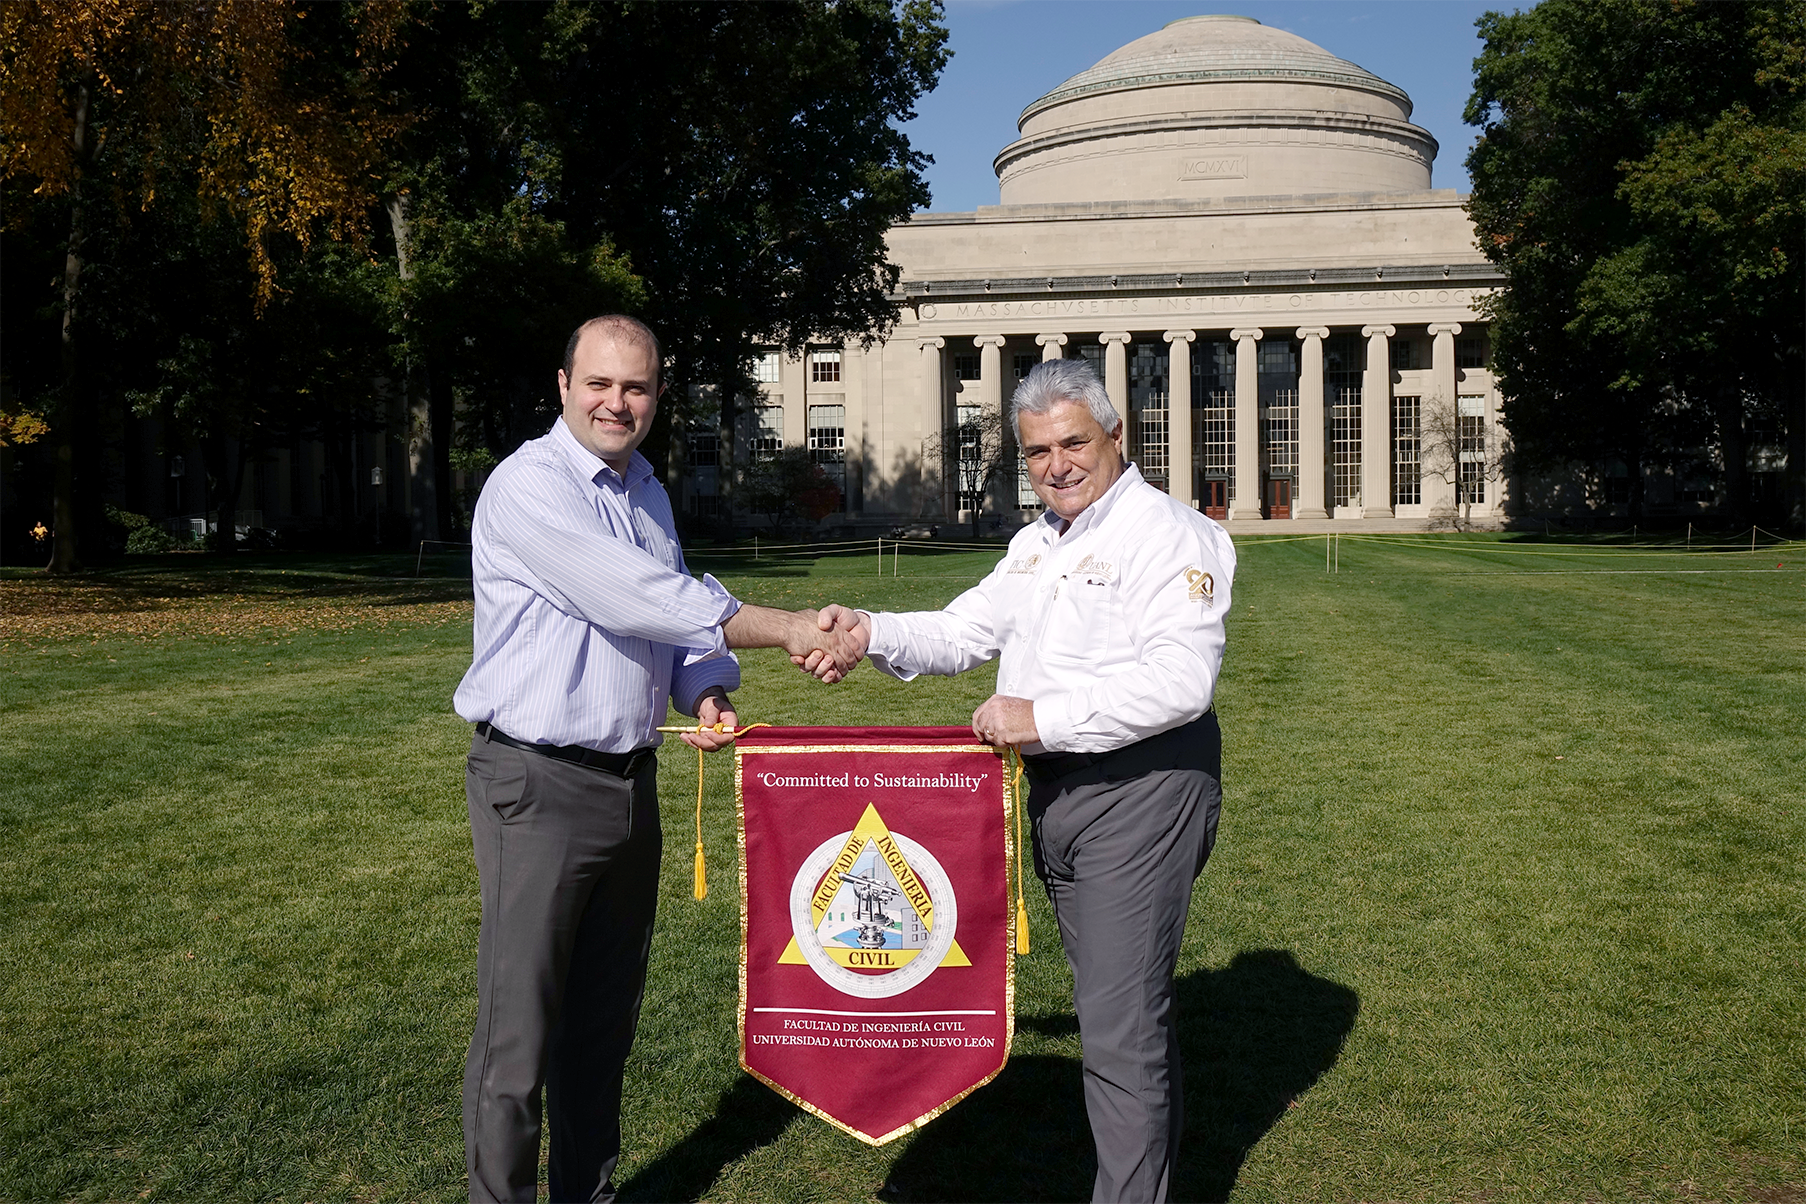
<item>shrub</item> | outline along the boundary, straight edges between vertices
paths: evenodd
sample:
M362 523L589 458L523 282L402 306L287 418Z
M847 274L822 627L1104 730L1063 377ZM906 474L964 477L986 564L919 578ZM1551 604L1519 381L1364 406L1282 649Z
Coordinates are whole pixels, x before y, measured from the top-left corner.
M147 524L132 529L126 540L125 549L128 554L156 554L175 550L176 540L160 527Z

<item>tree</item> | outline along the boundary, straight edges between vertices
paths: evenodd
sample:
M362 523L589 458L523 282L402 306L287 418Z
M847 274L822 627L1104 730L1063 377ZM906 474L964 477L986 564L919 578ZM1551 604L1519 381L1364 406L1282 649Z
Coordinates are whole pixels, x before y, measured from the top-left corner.
M1470 530L1473 504L1483 504L1488 485L1496 489L1504 477L1505 456L1497 424L1487 424L1484 413L1463 413L1460 401L1445 396L1433 396L1425 399L1418 429L1421 478L1438 478L1450 486L1455 501L1447 520L1457 530Z
M842 491L807 448L793 445L760 458L746 474L744 500L751 512L769 515L775 533L781 534L806 522L815 523L840 510L843 499Z
M992 412L973 407L962 407L961 417L925 442L924 461L943 464L954 485L959 509L971 511L972 535L978 536L985 499L995 484L1014 481L1017 473L1017 453L1008 421L1001 412Z
M1806 219L1806 67L1798 32L1806 23L1806 0L1757 0L1735 5L1676 0L1547 0L1528 12L1486 15L1478 22L1485 42L1465 118L1483 131L1468 161L1474 188L1468 207L1485 253L1506 272L1506 286L1485 303L1517 468L1530 471L1622 461L1636 478L1632 507L1640 505L1644 467L1681 464L1705 454L1719 466L1733 512L1747 513L1746 458L1752 429L1777 426L1800 444L1802 226Z
M349 6L303 5L293 0L226 0L206 5L140 0L68 0L55 4L11 4L0 10L0 179L31 184L32 206L60 205L67 234L60 292L61 369L54 394L45 398L57 438L53 572L74 571L84 519L76 504L78 443L95 425L85 337L84 274L93 263L88 244L97 204L122 215L151 209L166 192L183 191L237 222L259 307L276 295L275 238L357 237L372 199L368 176L382 143L402 123L375 100L404 11L392 0ZM98 518L100 490L90 490L92 517Z

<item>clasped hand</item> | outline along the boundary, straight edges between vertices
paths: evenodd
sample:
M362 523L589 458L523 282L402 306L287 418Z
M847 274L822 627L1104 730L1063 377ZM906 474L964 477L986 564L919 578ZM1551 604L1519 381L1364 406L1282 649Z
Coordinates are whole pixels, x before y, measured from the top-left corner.
M796 612L797 621L786 644L792 663L829 685L839 681L849 674L865 654L870 642L870 630L859 613L838 605L829 605L818 612L805 610Z

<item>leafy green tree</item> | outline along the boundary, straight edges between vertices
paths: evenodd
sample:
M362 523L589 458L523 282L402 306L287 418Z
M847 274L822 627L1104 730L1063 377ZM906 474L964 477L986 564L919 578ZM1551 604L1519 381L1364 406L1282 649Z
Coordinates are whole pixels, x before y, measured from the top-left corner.
M843 492L805 447L792 445L759 459L748 469L743 499L749 510L769 517L775 533L782 534L817 522L841 509Z
M227 0L205 5L139 0L62 0L0 6L0 179L8 184L9 224L54 207L66 233L59 291L61 366L54 390L45 397L56 442L54 572L76 569L80 531L100 528L99 487L85 489L90 506L77 507L78 459L92 460L99 418L85 277L97 262L93 234L180 193L236 223L257 305L266 304L277 290L274 245L283 239L357 238L372 199L368 171L401 121L383 107L381 84L403 11L393 0L350 5L303 5L293 0Z
M1465 117L1483 131L1468 161L1474 184L1469 206L1484 252L1504 269L1508 283L1487 305L1516 465L1527 471L1622 461L1633 473L1633 506L1640 504L1642 471L1660 464L1686 471L1715 465L1734 516L1749 517L1751 438L1789 441L1793 522L1802 518L1801 280L1806 209L1806 0L1753 0L1735 5L1673 0L1547 0L1524 13L1486 15L1479 23L1485 43Z
M928 199L919 155L898 128L947 61L939 6L926 0L808 0L779 4L569 2L555 4L419 6L393 77L411 121L386 168L384 189L399 276L398 323L411 406L436 458L419 476L446 522L448 491L424 480L447 475L452 414L466 443L504 454L550 416L551 372L570 327L599 311L628 308L649 320L665 342L670 389L645 452L665 459L673 435L699 414L719 417L730 457L735 397L752 389L746 366L757 343L799 348L809 339L868 338L894 321L897 271L885 258L884 232Z

